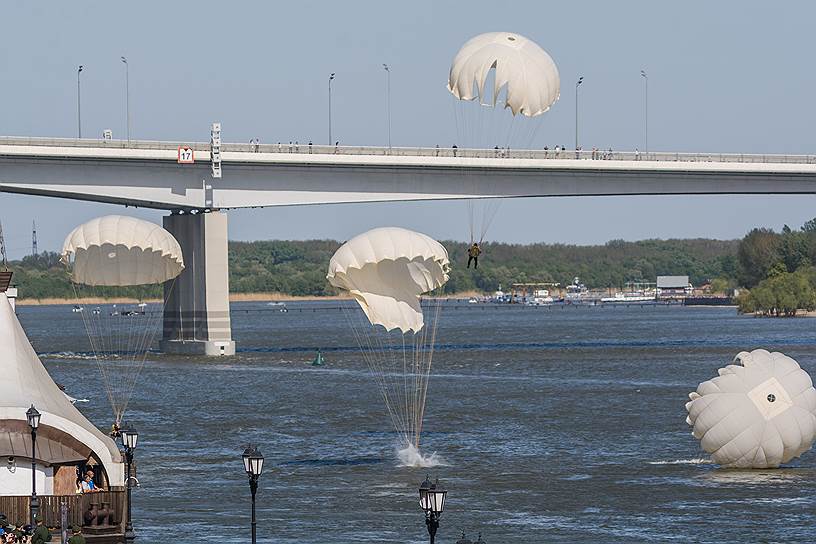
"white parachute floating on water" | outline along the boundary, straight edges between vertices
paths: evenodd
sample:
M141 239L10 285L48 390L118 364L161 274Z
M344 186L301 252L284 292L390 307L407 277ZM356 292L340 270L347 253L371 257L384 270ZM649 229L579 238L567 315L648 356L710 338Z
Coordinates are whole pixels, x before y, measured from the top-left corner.
M182 250L174 237L160 226L140 219L118 215L111 215L94 219L75 228L67 237L63 246L61 259L68 269L82 317L98 369L117 424L121 422L147 354L160 327L165 296L169 294L175 279L184 268ZM168 282L170 287L164 291L160 285ZM147 303L151 299L162 301L161 303Z
M700 384L695 392L689 394L687 423L693 427L693 435L700 440L702 448L712 456L713 461L726 468L775 468L810 449L816 435L816 393L809 375L795 360L780 353L759 349L751 352L741 352L735 358L733 363L719 370L719 376Z
M532 147L542 122L540 116L551 108L560 97L560 78L557 67L550 55L535 42L519 34L510 32L489 32L473 37L464 44L455 56L450 67L447 87L454 98L454 111L459 145L482 150L475 152L478 157L503 157L512 150L528 149ZM500 205L497 200L469 200L470 232L471 242L482 243ZM481 178L472 180L474 192L478 181L483 191L496 192L497 188Z
M448 280L449 262L447 250L436 241L423 234L400 228L392 227L374 229L359 235L342 245L331 258L327 278L332 285L350 294L359 305L344 309L364 358L376 382L394 427L407 448L419 449L429 377L433 359L440 305L437 301L421 299L422 295L439 290Z

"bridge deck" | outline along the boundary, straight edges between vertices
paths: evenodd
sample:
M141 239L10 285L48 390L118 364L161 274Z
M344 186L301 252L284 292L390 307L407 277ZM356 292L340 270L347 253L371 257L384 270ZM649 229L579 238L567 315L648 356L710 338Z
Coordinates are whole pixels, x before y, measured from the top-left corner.
M408 201L413 200L571 196L702 194L816 194L816 155L759 155L755 154L522 150L332 146L300 144L221 144L223 178L211 178L209 143L24 138L0 138L0 191L23 193L168 209L217 209L354 202ZM195 164L177 164L177 152L180 145L188 145L195 150Z

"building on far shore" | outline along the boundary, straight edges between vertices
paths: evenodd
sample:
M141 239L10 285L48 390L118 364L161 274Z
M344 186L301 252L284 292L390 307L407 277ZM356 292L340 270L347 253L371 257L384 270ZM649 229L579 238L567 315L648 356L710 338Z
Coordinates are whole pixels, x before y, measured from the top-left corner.
M681 299L692 294L693 289L688 276L657 276L656 286L658 299Z

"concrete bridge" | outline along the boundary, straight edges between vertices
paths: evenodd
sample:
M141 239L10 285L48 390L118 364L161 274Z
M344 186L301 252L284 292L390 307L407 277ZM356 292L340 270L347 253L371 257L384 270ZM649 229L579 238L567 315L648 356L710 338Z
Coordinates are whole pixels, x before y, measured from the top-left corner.
M776 155L562 151L429 148L340 147L282 143L269 145L171 142L21 138L0 138L0 191L103 202L169 210L163 225L179 239L187 266L167 301L162 346L167 352L234 354L229 317L227 247L227 219L222 209L335 203L490 198L627 195L723 194L816 194L816 155ZM180 147L192 149L193 163L179 162Z

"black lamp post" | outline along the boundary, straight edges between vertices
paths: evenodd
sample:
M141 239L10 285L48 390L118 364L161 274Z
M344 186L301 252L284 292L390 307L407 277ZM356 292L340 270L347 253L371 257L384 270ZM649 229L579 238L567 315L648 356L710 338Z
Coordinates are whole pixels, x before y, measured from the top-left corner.
M426 524L430 538L430 544L434 544L437 530L439 526L439 520L443 511L447 492L445 489L440 486L438 479L433 484L427 476L425 480L421 485L419 489L420 501L420 505L425 513L426 520Z
M125 452L127 468L127 515L125 531L125 542L130 544L134 542L136 537L132 522L132 466L134 453L138 440L138 432L130 426L125 429L120 431L123 445L125 448Z
M37 430L39 426L41 415L33 405L26 412L28 424L31 430L32 446L32 455L31 459L32 465L32 492L30 502L30 523L33 527L36 524L34 519L37 514L39 509L39 499L36 492L36 442Z
M251 540L252 544L256 544L256 529L257 525L256 518L256 494L258 486L258 480L263 470L264 458L260 451L256 446L250 445L245 450L243 454L243 460L245 471L248 476L252 500L251 521Z

